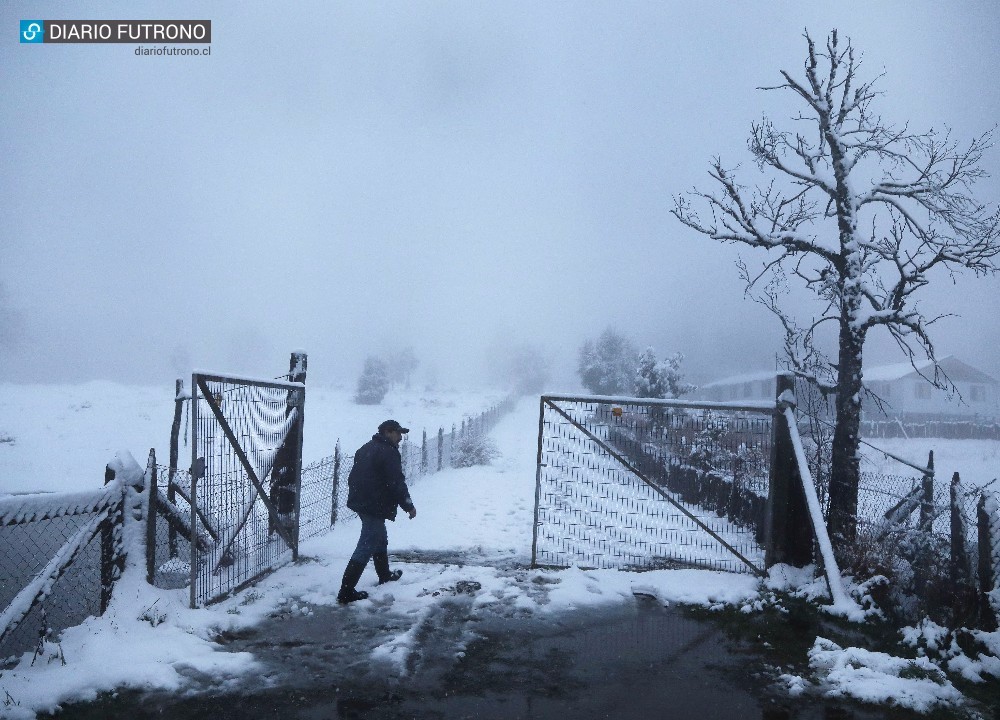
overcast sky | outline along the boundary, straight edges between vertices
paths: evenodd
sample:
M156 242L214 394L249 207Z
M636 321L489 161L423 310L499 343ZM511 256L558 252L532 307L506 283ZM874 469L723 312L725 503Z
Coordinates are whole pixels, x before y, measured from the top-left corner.
M552 389L564 389L580 343L611 324L664 355L681 350L694 380L773 367L781 343L776 321L745 298L733 260L754 252L716 244L685 228L670 215L671 197L697 186L710 190L707 168L714 155L754 176L745 143L751 123L766 113L779 124L797 110L789 96L755 89L780 82L780 68L801 76L805 27L820 40L835 26L864 54L863 77L884 73L879 109L886 120L919 130L949 124L957 138L969 139L992 128L1000 116L1000 5L996 2L502 2L325 2L5 3L0 7L0 379L30 382L82 381L99 378L166 384L196 368L277 376L285 367L290 349L306 349L315 381L354 383L364 356L412 345L422 363L415 376L458 385L475 379L497 340L536 343L551 357L557 372ZM137 57L134 45L21 45L17 21L27 19L211 19L214 40L210 57ZM956 285L942 277L926 294L926 309L959 314L938 324L935 336L941 356L952 353L1000 378L1000 280L960 277ZM1000 148L983 159L992 177L975 188L977 198L994 204L1000 195ZM867 356L872 363L901 359L882 338L872 337Z

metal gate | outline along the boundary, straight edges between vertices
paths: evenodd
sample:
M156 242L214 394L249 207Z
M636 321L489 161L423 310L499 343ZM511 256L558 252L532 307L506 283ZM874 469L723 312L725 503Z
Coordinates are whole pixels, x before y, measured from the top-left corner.
M673 400L642 400L633 398L550 396L541 397L532 564L536 565L644 568L695 566L763 574L775 403L692 403Z
M297 558L299 501L305 386L302 382L273 381L197 373L192 376L191 424L192 428L191 537L210 536L215 540L206 552L192 544L191 577L191 607L196 607L220 598L277 566Z

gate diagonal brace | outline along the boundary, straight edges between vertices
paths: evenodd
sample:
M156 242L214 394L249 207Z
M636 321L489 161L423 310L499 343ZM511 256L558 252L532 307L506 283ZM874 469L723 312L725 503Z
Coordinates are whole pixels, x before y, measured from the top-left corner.
M268 496L249 461L206 383L202 377L198 377L197 383L202 392L205 399L216 418L253 485L258 495L268 511L271 520L273 525L288 547L296 551L296 547L280 519L276 509L269 500ZM226 544L219 556L220 559L234 540L246 519L244 520ZM299 412L296 407L295 413Z
M765 572L744 556L688 510L672 498L630 463L629 461L582 425L575 420L550 400L546 399L545 403L620 463L630 472L641 480L664 499L679 510L689 519L705 531L750 568L759 576L763 577Z
M218 538L216 542L222 547L218 547L212 557L213 572L219 569L222 558L225 558L234 541L248 521L256 500L256 493L244 506L239 522L229 530L223 540ZM258 466L258 469L262 470L261 475L266 477L271 471L280 449L284 445L278 447L271 450L265 464ZM291 428L295 423L298 417L297 407L287 416L281 433L283 442L287 437ZM260 497L266 497L262 493Z

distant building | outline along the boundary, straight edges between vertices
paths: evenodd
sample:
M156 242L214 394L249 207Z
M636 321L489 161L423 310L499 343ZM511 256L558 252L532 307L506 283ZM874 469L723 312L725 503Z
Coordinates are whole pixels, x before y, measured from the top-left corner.
M691 394L692 398L715 401L750 401L771 400L775 399L776 371L772 370L743 374L722 379L700 386Z
M952 356L939 360L939 365L958 390L961 400L933 387L908 363L902 363L866 368L863 377L865 386L883 401L882 410L869 398L865 398L863 412L867 420L901 419L905 421L943 420L1000 419L1000 381ZM775 370L738 375L718 380L699 387L694 398L717 401L755 401L773 399L775 395ZM927 377L932 377L933 366L929 362L916 365Z
M873 420L897 418L910 421L956 419L1000 419L1000 382L983 372L949 355L937 363L957 389L961 400L933 387L908 362L871 368L864 371L864 384L876 395L885 402L882 412L871 402L865 402L866 418ZM928 362L917 366L926 377L933 377L933 366Z

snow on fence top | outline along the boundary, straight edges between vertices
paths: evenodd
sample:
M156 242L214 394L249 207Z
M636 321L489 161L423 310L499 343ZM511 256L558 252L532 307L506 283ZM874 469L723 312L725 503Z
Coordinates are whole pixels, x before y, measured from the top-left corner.
M773 412L777 408L774 400L765 401L731 402L715 401L643 398L620 396L546 394L541 397L548 400L568 402L582 402L626 405L631 404L636 404L689 409L726 410L760 412Z
M115 480L102 488L95 490L64 493L41 493L0 498L0 525L15 525L66 516L96 513L122 497L121 480Z

